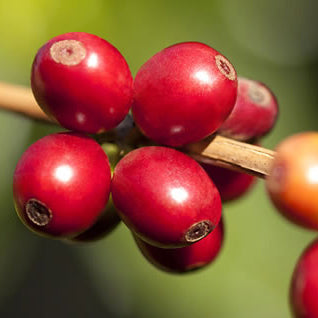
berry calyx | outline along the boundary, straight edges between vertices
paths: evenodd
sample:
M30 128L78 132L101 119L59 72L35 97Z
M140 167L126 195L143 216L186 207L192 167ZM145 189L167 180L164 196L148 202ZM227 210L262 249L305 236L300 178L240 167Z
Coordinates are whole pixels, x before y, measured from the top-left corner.
M39 226L44 226L48 224L51 221L52 217L52 212L44 203L39 201L36 199L32 198L27 201L25 205L25 211L30 221Z
M25 152L16 166L13 179L13 193L15 206L19 217L27 227L39 234L58 238L75 236L92 226L103 211L107 203L110 191L111 172L108 159L100 145L91 138L81 134L71 133L57 133L45 137L32 144Z
M170 148L153 146L136 149L127 154L117 165L114 171L111 188L114 203L121 217L128 227L145 241L153 245L161 247L180 247L188 245L200 240L209 234L219 222L221 215L221 202L219 194L214 184L197 162L179 151Z
M236 71L230 62L220 53L214 49L204 44L196 42L185 42L168 47L150 58L139 70L134 81L134 99L132 110L134 120L144 134L158 143L171 146L180 146L200 140L216 131L233 109L237 93L237 86Z
M128 112L132 102L132 90L133 80L128 66L124 58L118 50L105 40L91 34L82 32L73 32L60 35L52 39L39 49L32 66L31 82L32 90L36 100L42 109L51 117L55 119L65 128L86 133L97 133L114 128L122 121Z

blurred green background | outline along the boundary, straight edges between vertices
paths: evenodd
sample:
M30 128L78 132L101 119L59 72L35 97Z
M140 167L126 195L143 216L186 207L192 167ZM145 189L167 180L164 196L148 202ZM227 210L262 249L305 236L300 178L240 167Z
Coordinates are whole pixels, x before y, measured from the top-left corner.
M146 262L138 251L127 229L122 225L103 241L83 246L71 245L38 237L24 228L14 212L11 189L14 167L27 146L41 137L61 129L0 111L0 174L1 178L0 187L0 317L90 317L217 317L237 317L280 318L289 317L288 292L291 275L297 259L304 248L315 237L315 233L306 231L288 223L275 210L269 201L262 180L245 198L224 206L226 238L223 250L217 260L207 269L183 276L176 276L158 271ZM133 73L151 56L168 45L183 41L201 41L217 49L230 59L240 75L260 80L268 85L276 94L280 104L280 116L274 131L262 141L264 146L271 148L288 135L307 130L317 130L318 72L317 2L313 0L298 1L294 0L220 0L172 1L86 0L70 1L11 0L0 2L0 81L28 85L32 60L38 48L52 36L71 31L82 31L97 34L115 45L127 59Z

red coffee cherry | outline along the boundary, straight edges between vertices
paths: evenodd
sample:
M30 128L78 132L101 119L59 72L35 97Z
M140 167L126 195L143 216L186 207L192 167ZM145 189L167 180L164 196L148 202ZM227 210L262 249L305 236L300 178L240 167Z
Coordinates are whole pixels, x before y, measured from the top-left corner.
M106 206L109 197L111 174L108 158L100 146L93 139L81 134L69 133L60 133L47 136L37 141L28 148L19 161L14 172L13 183L13 193L16 210L23 223L36 233L55 237L68 237L77 235L93 225Z
M278 104L276 98L269 88L262 83L254 80L238 77L238 90L237 99L233 110L230 115L221 126L218 131L221 134L237 140L245 141L262 137L270 131L276 122L278 114Z
M219 253L223 243L224 231L222 219L221 220L215 229L203 239L186 247L171 249L166 249L153 246L145 242L136 236L134 236L137 245L144 256L148 261L156 267L164 271L176 273L185 273L204 268L214 260Z
M216 186L220 194L222 202L238 199L249 191L256 182L256 177L251 175L234 171L224 168L215 166L211 164L205 163L200 163L201 165L212 180Z
M155 55L142 66L135 77L134 86L134 102L132 108L133 116L136 123L144 134L158 143L173 146L179 146L200 140L216 131L233 109L237 93L237 83L236 72L233 66L222 54L205 44L194 42L187 42L174 45L163 50Z
M290 301L293 313L295 318L318 318L318 304L317 300L318 290L318 239L311 243L309 247L305 250L298 261L293 274L290 291Z
M95 133L113 128L120 123L128 112L132 102L132 77L128 66L124 58L116 48L106 41L94 35L81 32L74 32L60 35L52 39L39 49L32 66L31 84L34 95L38 103L47 114L55 119L65 128L82 132Z
M318 132L305 132L289 137L279 144L277 148L277 152L270 170L270 174L266 181L266 186L271 199L279 211L283 215L296 224L312 229L318 229L318 136Z
M183 153L169 148L152 146L136 149L127 154L117 165L114 171L111 188L114 203L118 210L121 217L128 227L145 241L153 245L161 247L181 247L194 243L209 234L219 222L221 215L221 201L218 191L211 180L197 162Z

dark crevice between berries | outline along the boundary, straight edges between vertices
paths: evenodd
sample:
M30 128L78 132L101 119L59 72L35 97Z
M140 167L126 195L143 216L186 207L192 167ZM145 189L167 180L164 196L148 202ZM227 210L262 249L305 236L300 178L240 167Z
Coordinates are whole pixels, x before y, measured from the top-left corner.
M200 240L208 235L214 228L210 221L206 220L196 223L189 228L185 235L185 239L187 243L193 243Z
M86 56L86 50L84 46L80 41L74 40L63 40L55 43L51 46L50 50L50 54L52 58L56 63L60 63L65 65L72 66L79 64Z
M48 224L51 221L52 217L52 213L50 209L43 203L35 199L31 199L27 201L25 208L28 219L33 223L39 226L44 226Z

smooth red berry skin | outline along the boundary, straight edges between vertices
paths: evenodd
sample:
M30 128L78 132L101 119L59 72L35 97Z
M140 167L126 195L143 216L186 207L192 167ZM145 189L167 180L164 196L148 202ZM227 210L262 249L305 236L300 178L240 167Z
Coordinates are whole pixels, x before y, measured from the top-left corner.
M281 142L276 148L276 154L270 168L269 175L266 179L266 188L272 201L280 213L288 219L298 225L314 230L318 230L318 140L318 132L304 132L289 137Z
M225 57L217 51L207 45L196 42L185 42L166 48L149 59L139 70L134 81L134 100L132 108L134 120L144 134L153 140L161 144L173 146L179 146L200 140L216 131L233 109L237 93L237 81L235 69Z
M224 202L229 201L237 199L241 197L249 191L256 182L256 177L248 174L242 173L224 168L215 166L211 164L204 163L200 163L203 168L213 181L217 188L220 194L223 203Z
M138 247L146 259L157 268L167 272L176 273L188 273L205 267L215 260L221 249L224 236L224 228L222 218L215 229L203 239L186 247L171 249L166 249L153 246L145 242L136 236L134 237Z
M258 81L240 77L238 77L238 92L236 102L233 110L229 116L221 126L218 131L221 134L237 140L246 141L259 138L267 134L273 127L276 122L278 115L278 103L276 97L266 85Z
M118 210L121 217L128 227L145 241L153 245L161 247L180 247L188 245L206 236L219 222L221 215L221 201L218 191L211 180L197 162L179 151L170 148L153 146L136 149L126 155L117 165L114 171L111 188L114 203Z
M309 247L305 250L298 261L293 274L290 290L290 301L293 313L295 318L318 318L318 304L317 300L318 290L318 239L311 243Z
M80 32L73 32L60 35L52 39L39 49L32 66L31 84L34 95L39 105L49 116L54 118L64 127L71 130L88 133L96 133L114 128L122 121L130 109L132 101L132 90L133 82L131 73L125 59L117 49L105 40L91 34Z
M19 161L14 172L13 185L13 193L16 210L23 223L36 233L58 238L74 236L84 231L95 223L99 215L103 212L109 198L111 175L109 162L105 153L96 141L82 134L70 133L59 133L47 136L37 141L28 148Z

